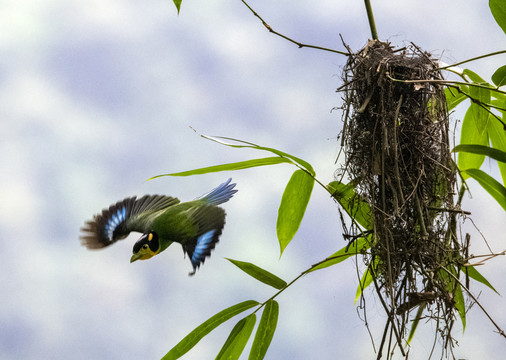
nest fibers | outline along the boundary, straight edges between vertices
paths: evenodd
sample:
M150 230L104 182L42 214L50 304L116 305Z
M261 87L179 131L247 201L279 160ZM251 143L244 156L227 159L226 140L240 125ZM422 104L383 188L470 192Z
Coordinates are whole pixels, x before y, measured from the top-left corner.
M343 138L346 159L344 169L351 179L357 194L370 205L374 225L370 232L370 251L366 256L366 263L374 278L374 284L388 313L398 344L404 336L409 311L418 306L443 322L448 334L454 317L456 284L446 270L453 272L459 265L457 261L461 250L456 229L456 217L459 211L455 209L453 195L456 173L450 154L449 141L449 119L443 87L437 83L442 77L430 55L421 51L416 47L395 51L386 43L371 40L366 47L356 54L350 56L343 73L344 85L341 89L345 104ZM355 238L365 235L362 230L352 228L350 235Z

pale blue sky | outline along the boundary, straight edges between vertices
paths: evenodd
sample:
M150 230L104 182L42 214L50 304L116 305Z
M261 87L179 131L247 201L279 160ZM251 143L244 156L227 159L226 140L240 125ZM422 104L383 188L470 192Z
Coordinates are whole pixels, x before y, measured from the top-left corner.
M339 104L340 73L345 57L310 49L301 49L267 32L239 1L185 0L179 17L170 0L72 0L0 0L0 200L0 235L2 259L0 266L0 359L157 359L206 318L231 305L249 298L264 302L274 291L248 277L223 258L227 257L257 263L288 281L313 264L344 246L336 207L322 188L316 188L299 232L280 260L274 224L283 188L294 169L286 165L186 178L163 178L145 183L153 175L263 156L267 154L224 147L198 137L189 126L205 134L235 137L287 151L312 163L323 183L333 180L338 143L335 139L341 127L341 113L330 110ZM232 175L239 191L227 205L227 224L216 250L192 279L186 275L192 269L177 243L151 261L128 263L136 234L103 251L88 251L79 244L79 226L103 208L128 196L159 192L188 201L208 191ZM357 282L354 263L350 262L306 276L279 297L280 309L279 324L267 359L372 358L372 347L366 329L353 304ZM449 63L506 48L506 36L493 21L485 2L437 1L390 1L373 2L380 37L400 47L411 41ZM277 30L301 42L341 49L340 33L354 51L366 44L369 32L362 1L251 1L251 5ZM463 336L458 325L454 334L461 345L455 350L456 356L468 359L499 358L505 343L476 305L468 313L468 328ZM504 249L504 211L473 183L473 199L466 199L465 207L473 212L474 220L495 251ZM185 359L214 359L235 321L222 325L188 354ZM477 285L482 303L501 326L506 327L505 299ZM381 305L368 293L368 318L377 344L385 318ZM497 259L481 269L500 293L505 293L504 259ZM424 359L430 350L433 328L428 324L415 340L410 359ZM486 78L506 60L504 56L472 63L470 67ZM478 233L469 222L463 230L471 232L474 254L486 249ZM454 120L463 115L457 110Z

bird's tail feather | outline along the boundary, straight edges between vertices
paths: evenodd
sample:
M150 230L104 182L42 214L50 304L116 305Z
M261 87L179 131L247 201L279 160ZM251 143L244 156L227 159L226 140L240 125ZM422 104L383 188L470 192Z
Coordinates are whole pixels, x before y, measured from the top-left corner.
M229 179L207 194L200 198L201 200L205 200L208 204L213 205L218 205L223 203L229 200L238 190L234 189L236 185L235 183L230 184L232 179L230 177Z

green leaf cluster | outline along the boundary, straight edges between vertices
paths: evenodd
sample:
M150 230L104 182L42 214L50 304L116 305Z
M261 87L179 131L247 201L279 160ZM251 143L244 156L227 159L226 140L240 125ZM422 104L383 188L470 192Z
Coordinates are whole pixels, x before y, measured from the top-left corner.
M257 306L257 310L241 319L236 323L215 359L239 359L245 348L252 334L256 324L256 312L263 308L263 310L251 348L248 360L260 360L264 358L272 340L276 329L279 311L279 304L272 298L261 304L259 302L252 300L245 301L230 307L213 316L193 330L169 351L161 360L172 360L180 358L197 344L200 340L217 327L237 315ZM250 263L231 259L227 259L246 273L256 279L277 289L283 289L287 287L286 282L270 272Z
M462 72L462 77L467 83L458 85L454 88L450 87L446 89L446 95L448 108L452 109L469 97L471 101L462 122L460 144L454 148L454 152L458 153L457 163L463 179L473 178L506 210L506 93L498 88L506 84L506 66L502 66L494 72L492 79L493 85L487 82L481 77L472 71L467 69ZM491 176L480 169L486 157L496 161L502 177L502 184Z
M295 236L304 216L315 182L322 186L350 217L355 225L362 230L362 235L354 239L347 245L311 267L289 283L268 271L250 262L228 259L233 264L253 278L276 289L277 293L263 303L250 300L232 306L218 313L195 329L168 352L163 359L177 359L188 351L213 329L235 316L252 308L256 307L255 311L238 321L233 328L216 358L221 359L237 359L243 352L254 330L256 323L256 312L263 308L262 316L258 325L248 359L263 359L272 340L276 327L280 305L273 299L302 276L340 263L354 256L365 253L371 248L373 241L373 220L370 205L356 192L353 180L348 184L337 181L324 185L317 179L313 168L309 163L299 158L279 150L236 139L201 135L204 138L234 148L250 148L271 153L276 156L266 157L207 167L156 176L151 179L163 176L189 176L224 171L235 171L256 167L283 164L289 164L297 168L292 174L284 190L278 211L276 230L281 254ZM483 145L463 144L455 148L454 152L486 156L501 162L506 158L506 152ZM453 280L462 270L452 269L452 276L441 270L439 277L445 277L455 296L455 305L465 327L465 313L463 293L459 283ZM362 296L364 290L373 283L379 269L379 263L377 259L370 264L360 280L356 293L355 302ZM486 188L491 186L492 180L480 170L471 168L464 171L470 176L477 179ZM473 267L467 266L465 275L488 286L495 291L494 287ZM407 340L411 341L427 303L420 303ZM493 188L487 188L497 200L506 197L496 183ZM449 103L458 103L465 99L467 95L460 96L456 102L448 92Z
M295 236L300 226L310 199L315 182L321 185L344 210L358 228L362 229L362 234L347 245L305 271L289 283L268 271L249 262L227 259L233 264L253 278L277 290L275 294L263 303L253 300L248 300L232 306L213 316L193 330L166 354L163 359L178 359L190 350L204 337L217 327L232 318L251 309L257 309L237 321L215 359L239 359L254 331L257 320L256 313L263 309L249 354L249 359L264 359L273 338L279 314L279 304L273 299L305 274L339 264L353 256L367 252L373 241L373 220L370 206L357 194L353 181L347 184L334 180L326 186L316 179L315 171L309 163L299 158L279 150L236 139L201 135L205 138L233 148L250 148L271 153L271 156L156 176L151 179L163 176L190 176L225 171L234 171L269 165L288 164L296 167L284 190L278 210L276 230L281 255ZM492 84L486 81L472 70L466 69L459 74L464 81L453 83L445 90L447 109L451 110L470 98L470 103L462 123L460 143L453 151L458 154L458 166L464 180L471 178L476 180L506 211L506 92L499 88L506 86L506 65L498 68L491 77ZM436 275L446 284L447 290L454 295L455 307L465 328L466 322L463 290L468 291L458 280L462 273L496 291L490 283L472 266L456 267L452 265L439 271ZM369 265L360 280L356 293L355 302L363 295L363 291L373 283L379 269L378 259L374 259ZM494 18L506 34L506 2L502 0L490 0L489 5ZM498 162L502 183L480 169L486 157ZM428 303L422 302L418 307L407 341L411 341ZM182 0L173 0L179 15Z
M256 312L263 307L263 311L252 346L249 359L263 359L275 332L280 305L273 299L300 277L310 272L335 265L370 248L371 242L370 230L372 226L371 211L368 204L356 194L353 185L334 181L326 186L316 179L315 171L309 163L295 156L279 150L236 139L201 135L204 138L234 148L250 148L271 153L277 156L266 157L205 167L187 171L158 175L148 180L166 176L191 176L223 171L235 171L256 167L280 164L290 164L296 167L285 188L279 205L276 229L281 254L296 235L305 213L315 182L319 183L342 207L358 225L364 228L364 236L357 239L299 275L295 280L288 284L284 280L252 263L238 260L228 259L234 265L255 279L278 290L274 296L263 303L251 300L234 305L215 315L199 326L183 339L166 354L163 359L177 359L188 351L213 329L235 316L256 306L256 311L237 322L216 358L221 359L237 359L242 353L253 332L256 322Z

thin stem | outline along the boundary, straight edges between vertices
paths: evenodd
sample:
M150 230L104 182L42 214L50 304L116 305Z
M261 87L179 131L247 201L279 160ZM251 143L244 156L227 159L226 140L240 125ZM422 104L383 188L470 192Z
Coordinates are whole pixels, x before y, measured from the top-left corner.
M378 37L375 22L371 4L370 1L371 0L364 0L365 5L367 13L369 23L371 32L372 39L374 40L378 40Z
M469 62L477 60L484 58L501 54L506 53L506 50L502 50L500 51L494 52L483 55L482 55L475 57L450 65L444 66L445 67L440 67L436 69L434 69L435 71L447 69L453 67Z
M437 83L448 86L464 85L473 87L480 88L503 94L506 94L506 91L501 90L494 88L489 85L485 85L474 83L455 81L448 80L432 79L412 80L408 80L398 79L394 78L387 74L387 78L393 81L405 83L414 83L412 84L421 83Z
M306 270L300 274L290 282L273 295L265 301L259 305L259 307L252 313L255 313L261 309L268 301L272 300L282 293L285 290L298 280L300 278L306 274L311 270L314 265L311 268Z
M506 338L506 334L505 333L496 323L493 319L484 308L477 299L465 285L452 273L444 267L441 267L444 271L454 279L468 294L482 310L496 328L497 330L500 335Z
M245 0L240 1L251 11L253 15L259 19L267 30L272 33L290 42L296 44L300 48L306 47L330 52L337 53L343 55L350 56L350 53L324 47L312 45L301 43L288 37L288 36L282 34L276 31L251 7Z
M259 305L259 307L253 312L256 312L262 308L267 302L274 299L289 287L303 276L311 272L316 267L332 259L333 259L346 256L350 256L350 254L343 254L343 255L331 257L327 258L316 263L312 265L307 269L301 273L286 285L265 301ZM358 253L351 253L351 255L358 255Z
M462 266L474 266L483 265L484 263L485 262L498 256L505 255L506 255L506 250L499 253L482 255L470 256L472 257L467 256L466 258L468 262ZM469 263L470 258L471 259L477 258L479 257L483 257L485 258L481 260L476 263L473 264Z

